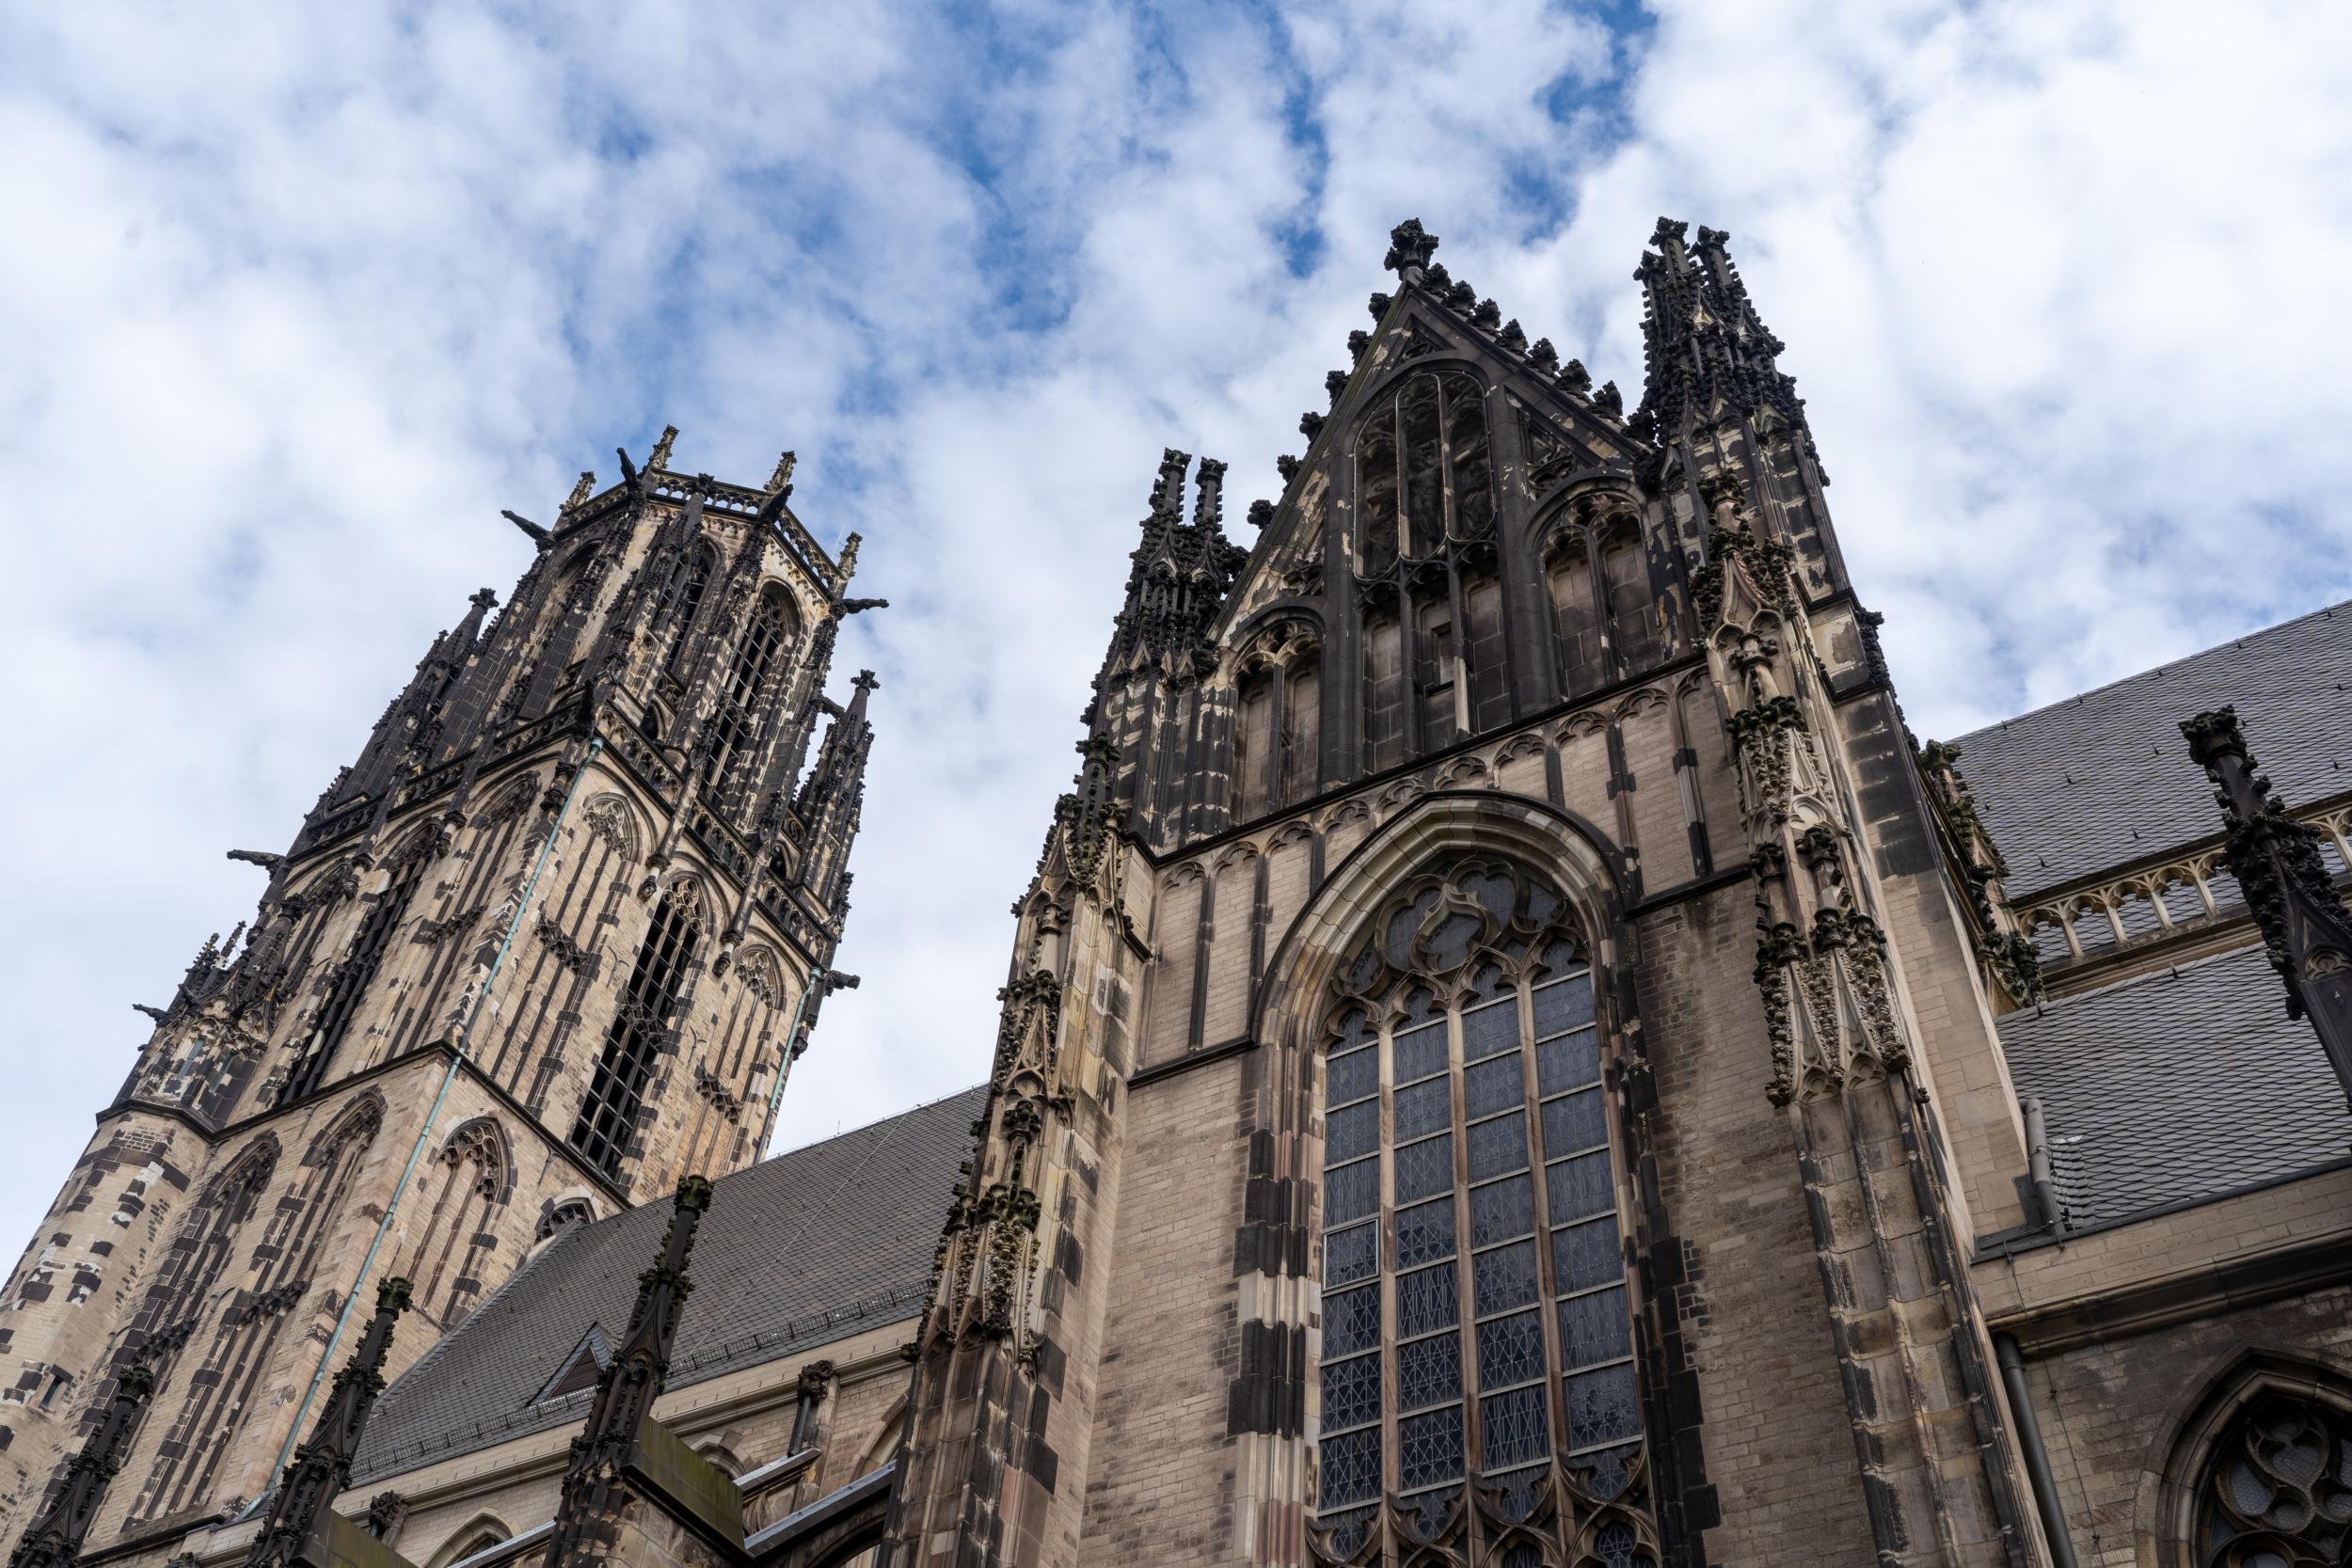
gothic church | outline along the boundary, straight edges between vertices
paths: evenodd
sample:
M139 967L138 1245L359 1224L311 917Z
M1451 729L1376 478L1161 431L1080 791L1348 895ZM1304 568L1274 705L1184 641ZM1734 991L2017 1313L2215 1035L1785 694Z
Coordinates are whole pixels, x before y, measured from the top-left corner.
M601 492L588 474L548 528L509 513L539 552L500 615L488 592L427 657L281 854L238 851L268 879L251 928L199 955L0 1298L0 1470L16 1567L921 1568L1135 1563L1531 1568L1831 1563L2283 1568L2352 1560L2352 792L2343 774L2352 605L2334 607L1947 743L1915 738L1838 546L1814 431L1718 232L1661 220L1641 260L1647 378L1636 410L1446 271L1418 222L1397 228L1371 313L1242 546L1226 533L1224 464L1165 454L1064 796L1021 901L993 1053L903 1116L764 1159L778 1101L833 990L868 748L870 673L826 696L858 540L830 555L789 506L791 454L762 487L674 470L671 433Z

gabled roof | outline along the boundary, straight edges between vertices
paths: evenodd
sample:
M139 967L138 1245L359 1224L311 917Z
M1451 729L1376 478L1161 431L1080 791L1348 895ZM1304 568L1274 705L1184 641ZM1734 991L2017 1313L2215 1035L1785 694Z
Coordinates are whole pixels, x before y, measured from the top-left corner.
M695 1288L682 1313L668 1386L675 1389L773 1359L807 1360L824 1343L917 1315L971 1123L984 1110L985 1089L976 1087L842 1135L783 1154L718 1180L689 1266ZM596 1224L567 1229L413 1366L378 1402L355 1463L355 1486L535 1432L583 1422L593 1392L536 1402L573 1359L592 1323L615 1338L629 1320L639 1273L656 1260L671 1213L671 1204L657 1200Z
M2209 779L2190 759L2177 723L2200 712L2234 703L2255 758L2291 808L2302 808L2352 787L2352 607L2347 601L1958 738L1959 768L1976 798L1978 810L2011 873L2003 884L2011 902L2022 905L2049 889L2217 834L2224 828Z
M2311 1025L2285 1018L2282 990L2261 947L2253 946L2133 977L2100 990L2003 1016L1997 1028L2020 1100L2042 1100L2059 1197L2074 1229L2268 1182L2352 1157L2352 1113Z

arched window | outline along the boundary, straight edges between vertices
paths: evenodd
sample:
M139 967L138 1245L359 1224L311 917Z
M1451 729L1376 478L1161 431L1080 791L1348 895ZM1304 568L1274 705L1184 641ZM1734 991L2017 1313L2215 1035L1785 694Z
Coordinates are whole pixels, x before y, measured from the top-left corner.
M1627 674L1650 667L1667 643L1651 587L1646 551L1638 522L1629 515L1613 519L1600 537L1599 552L1614 646L1621 671Z
M791 643L791 612L779 592L771 588L760 596L739 641L721 690L707 772L712 779L724 779L729 764L759 736L758 713L770 675L780 666Z
M494 1119L481 1117L461 1126L446 1141L437 1163L443 1167L437 1179L428 1175L419 1185L434 1192L428 1218L400 1275L413 1282L413 1308L443 1328L453 1327L473 1307L485 1287L484 1270L498 1243L492 1228L505 1205L508 1165L505 1139Z
M1495 502L1483 389L1473 376L1455 372L1414 374L1368 412L1359 429L1355 451L1359 516L1359 572L1365 577L1384 577L1394 569L1400 555L1422 561L1440 555L1448 539L1466 540L1491 532Z
M549 1239L565 1227L574 1223L594 1224L596 1219L592 1204L585 1197L569 1197L555 1203L542 1215L534 1231L534 1242L543 1242Z
M716 565L715 553L707 541L696 546L671 583L664 613L667 621L666 639L661 663L664 668L674 667L683 658L687 635L691 626Z
M683 877L673 883L657 909L609 1029L595 1074L568 1140L570 1146L606 1174L617 1177L633 1143L644 1088L681 997L699 937L700 901L696 883Z
M1462 1488L1471 1480L1502 1491L1508 1514L1526 1519L1541 1499L1588 1531L1632 1520L1643 1443L1614 1161L1596 1019L1594 975L1563 898L1522 868L1476 857L1413 884L1375 920L1374 933L1345 971L1328 1040L1325 1095L1318 1522L1342 1556L1353 1555L1373 1529L1407 1530L1422 1540L1467 1527ZM1626 1522L1624 1562L1649 1530ZM1384 1497L1403 1511L1383 1519Z
M331 986L299 1057L279 1090L276 1103L287 1106L321 1087L337 1050L352 1025L360 1004L381 966L392 934L402 924L427 863L438 857L421 842L414 837L402 851L385 887L363 920L345 958L334 971Z
M2292 1392L2274 1389L2259 1393L2239 1411L2209 1455L2197 1487L2192 1560L2201 1568L2287 1568L2311 1563L2342 1563L2352 1542L2352 1414L2314 1399L2309 1386Z
M1588 535L1581 529L1563 531L1553 541L1547 578L1552 606L1559 676L1563 694L1571 698L1595 690L1612 679L1600 598L1597 592Z

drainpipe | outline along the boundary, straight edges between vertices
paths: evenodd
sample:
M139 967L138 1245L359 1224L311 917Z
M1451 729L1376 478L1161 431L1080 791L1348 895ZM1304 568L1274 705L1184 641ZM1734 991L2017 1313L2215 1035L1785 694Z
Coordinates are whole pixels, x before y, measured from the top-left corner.
M1994 1334L1994 1344L2054 1568L2078 1568L2027 1387L2020 1344L2013 1335L2004 1332Z
M2062 1233L2065 1227L2056 1194L2044 1115L2041 1100L2035 1098L2026 1100L2024 1109L2026 1139L2028 1147L2030 1180L2042 1210L2042 1228L2054 1234Z

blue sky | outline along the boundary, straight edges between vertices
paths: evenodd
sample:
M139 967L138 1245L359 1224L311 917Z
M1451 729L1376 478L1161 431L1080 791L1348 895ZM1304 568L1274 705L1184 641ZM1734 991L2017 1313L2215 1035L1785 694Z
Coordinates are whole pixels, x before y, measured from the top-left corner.
M222 851L278 847L468 593L509 586L529 557L500 508L545 516L586 468L677 423L679 465L757 482L787 445L801 453L795 508L824 539L864 532L862 589L894 605L850 623L839 668L879 670L873 775L845 967L867 984L834 1000L786 1100L786 1145L962 1086L984 1071L1015 896L1033 864L1163 445L1229 459L1236 518L1262 494L1364 311L1391 225L1410 214L1444 237L1443 260L1526 325L1637 395L1639 301L1629 273L1659 214L1722 227L1806 398L1854 578L1876 609L1915 730L1947 735L2347 595L2352 511L2342 485L2352 342L2339 280L2352 274L2352 15L2340 7L1749 0L1734 5L840 4L139 8L91 0L0 21L0 182L16 220L0 260L0 459L12 570L0 575L7 1018L0 1057L23 1117L0 1153L0 1234L28 1234L147 1031L132 1002L161 1003L204 937L248 915L262 878Z

